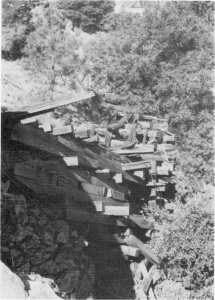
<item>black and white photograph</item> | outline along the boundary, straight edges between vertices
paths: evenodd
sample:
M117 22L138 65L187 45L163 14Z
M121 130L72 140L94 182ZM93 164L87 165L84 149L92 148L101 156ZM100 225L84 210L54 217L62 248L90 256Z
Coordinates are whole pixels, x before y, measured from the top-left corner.
M214 219L215 173L214 162L215 38L215 1L75 0L1 0L1 232L0 299L77 300L116 299L147 300L214 300Z

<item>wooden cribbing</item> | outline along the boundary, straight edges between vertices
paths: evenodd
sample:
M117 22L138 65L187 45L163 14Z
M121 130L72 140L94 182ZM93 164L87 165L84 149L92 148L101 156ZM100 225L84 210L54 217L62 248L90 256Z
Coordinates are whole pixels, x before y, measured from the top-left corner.
M91 159L96 166L96 168L107 168L113 172L120 173L122 170L120 163L116 161L109 159L97 154L90 149L81 147L76 141L68 140L65 139L61 137L58 137L58 140L65 146L72 151L74 151L78 153L83 153L83 155L89 162Z
M87 166L93 168L99 168L99 162L82 154L80 147L70 149L66 146L59 142L58 137L54 136L32 127L27 125L18 124L14 126L11 134L11 139L18 142L23 143L23 144L55 155L59 157L66 157L74 155L78 156L78 158L80 165Z

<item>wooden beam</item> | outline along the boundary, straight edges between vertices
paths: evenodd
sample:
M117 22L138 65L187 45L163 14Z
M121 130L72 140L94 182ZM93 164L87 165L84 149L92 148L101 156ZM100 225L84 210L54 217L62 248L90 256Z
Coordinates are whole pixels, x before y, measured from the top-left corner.
M127 246L125 245L121 245L120 248L121 252L125 255L134 257L138 257L140 254L140 250L138 248L134 247Z
M20 124L25 124L36 123L36 121L38 125L38 122L37 117L29 117L31 118L27 118L20 121L22 123Z
M59 138L61 138L64 142L64 138L54 136L43 132L42 130L38 129L32 127L27 125L18 124L13 127L11 135L12 140L20 142L28 146L33 147L38 149L55 155L59 157L66 157L71 156L75 153L78 157L80 165L87 166L93 168L98 168L100 164L97 160L88 157L82 153L81 148L77 143L76 147L68 147L67 143L63 144Z
M112 216L106 215L100 213L92 212L87 211L83 209L73 207L70 207L66 208L66 220L71 221L69 220L73 221L87 223L95 223L113 226L126 227L127 227L127 221L125 218L121 217L120 218Z
M116 173L118 174L114 174L116 175L112 178L114 179L116 183L122 183L123 179L122 181L122 174L120 173Z
M171 144L158 144L157 146L157 150L160 151L167 150L165 151L170 151L174 150L173 147L173 145Z
M153 264L158 264L159 262L158 258L157 257L149 247L147 246L140 240L133 235L132 235L125 237L125 239L124 240L127 245L133 246L139 248L141 252L145 257L148 260Z
M117 216L129 216L130 214L130 205L129 203L125 206L119 206L105 205L105 208L103 214Z
M129 217L130 222L130 226L133 227L137 226L138 227L144 229L152 230L154 229L154 225L153 223L148 221L141 215L139 215L131 214Z
M155 266L153 265L150 269L147 276L144 279L142 285L143 283L143 290L145 294L147 293L151 284L152 280L155 270Z
M168 120L165 118L159 118L155 116L145 115L140 115L140 119L143 120L154 120L163 122L167 122Z
M125 164L121 164L123 172L124 171L132 170L143 169L149 169L151 168L151 164L150 162L142 161L136 161L138 162L133 162Z
M173 136L168 135L164 135L163 137L163 141L164 143L169 142L170 142L174 143L175 141L175 137Z
M78 157L76 156L72 156L70 157L64 157L63 159L64 161L68 167L74 166L78 166L79 165L78 161Z
M51 132L52 131L52 127L51 124L42 124L38 126L40 127L39 128L43 129L44 132ZM24 119L25 120L20 120L22 121L26 120Z
M71 140L67 140L61 137L58 137L58 140L65 146L69 149L78 153L82 153L89 162L92 160L93 162L92 166L93 165L97 168L105 169L107 168L111 171L115 173L120 173L123 171L119 162L111 159L109 159L103 156L99 155L90 149L89 150L86 146L85 149L82 145L78 145L76 141Z
M147 145L142 145L141 147L130 149L118 149L112 150L114 153L124 155L142 154L145 153L153 153L154 151L154 145L149 145L145 144Z
M81 185L83 190L84 191L88 193L98 195L98 196L102 196L102 198L105 194L105 189L107 188L103 187L94 185L86 183L82 183Z
M126 123L127 123L132 116L134 114L127 114L129 115L124 115L118 122L107 126L108 129L111 130L116 130L120 128Z
M67 95L62 101L62 95L59 99L43 102L39 103L34 105L26 106L20 108L16 111L22 112L26 112L30 115L37 115L51 111L58 107L64 106L69 104L74 103L85 100L89 99L95 96L95 93L93 92L82 92L84 93L75 94L77 95L73 94Z
M53 128L53 130L52 134L55 135L61 135L68 134L73 132L72 126L70 125L64 125L66 126L58 127Z
M82 183L81 186L83 190L81 190L73 186L73 190L68 194L67 202L68 206L72 205L75 202L81 203L83 202L87 202L91 203L93 201L102 201L106 209L106 207L111 207L115 206L120 207L128 207L129 203L125 201L120 201L112 198L108 198L101 195L104 191L104 188L100 187L97 187L90 184L84 183ZM113 211L117 211L117 207L115 210L113 207ZM109 211L109 208L107 208L107 211Z

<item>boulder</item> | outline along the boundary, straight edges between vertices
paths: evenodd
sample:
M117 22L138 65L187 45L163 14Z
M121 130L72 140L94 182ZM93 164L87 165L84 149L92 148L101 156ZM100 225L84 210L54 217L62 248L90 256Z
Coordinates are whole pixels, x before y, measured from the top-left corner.
M1 262L1 281L0 298L3 299L25 299L27 295L25 291L24 285L21 279L8 268L5 264Z

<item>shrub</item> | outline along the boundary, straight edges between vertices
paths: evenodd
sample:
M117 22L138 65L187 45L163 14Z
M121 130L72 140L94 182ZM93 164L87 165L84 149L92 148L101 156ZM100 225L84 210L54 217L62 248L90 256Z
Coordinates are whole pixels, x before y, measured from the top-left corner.
M194 193L190 196L186 204L182 204L175 205L174 212L171 214L166 211L161 212L159 217L160 225L160 231L154 238L152 245L154 245L161 262L160 266L167 278L183 280L186 276L190 277L192 289L196 290L200 290L201 288L211 286L213 283L214 265L213 232L214 225L213 214L213 190L211 190L211 186L207 185L205 189L200 193Z

